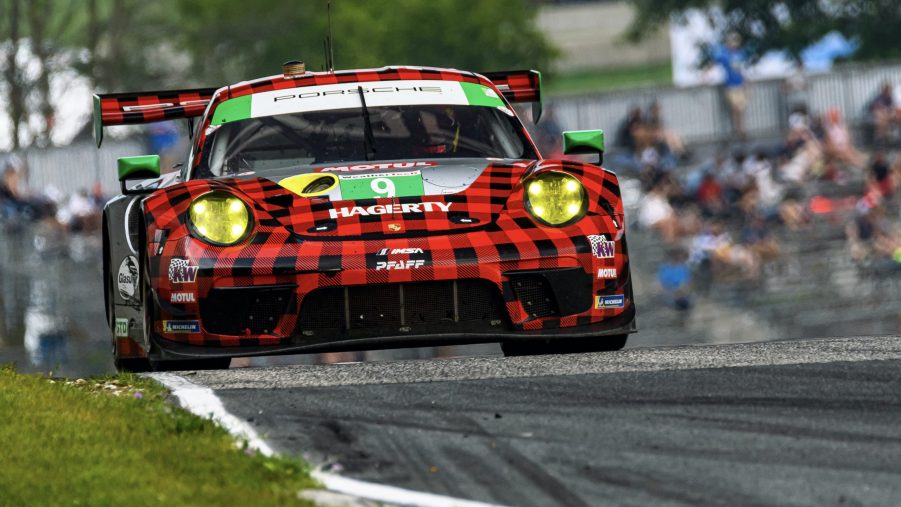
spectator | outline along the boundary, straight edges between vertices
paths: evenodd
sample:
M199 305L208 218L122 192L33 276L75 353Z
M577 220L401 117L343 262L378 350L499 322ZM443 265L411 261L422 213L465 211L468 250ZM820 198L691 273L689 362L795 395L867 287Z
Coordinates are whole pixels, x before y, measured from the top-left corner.
M712 172L705 172L699 185L696 194L697 201L701 209L702 214L707 217L721 216L725 210L725 204L722 187Z
M825 150L827 155L854 168L862 168L865 163L865 157L854 145L852 137L848 128L837 108L832 108L828 111L825 126Z
M870 175L876 188L884 198L891 198L894 193L894 185L893 176L885 152L879 149L873 156L869 165Z
M680 224L675 212L667 197L665 181L659 181L652 187L643 200L639 213L639 222L643 227L657 231L667 243L674 243L679 237L681 230Z
M746 139L744 124L744 113L747 106L748 96L744 71L748 58L747 53L742 46L741 36L734 32L727 35L726 45L718 50L714 59L723 69L725 74L724 89L726 101L729 106L734 134L740 139Z
M686 255L682 250L672 249L667 252L667 259L658 267L657 279L663 292L663 296L666 303L678 311L686 311L691 309L693 302L689 290L691 278L691 272L686 260Z
M681 136L674 131L666 128L662 116L662 111L659 101L655 100L649 107L644 123L650 137L656 145L664 145L669 152L678 158L681 158L687 153Z
M878 94L869 104L867 111L868 116L867 120L873 131L873 141L877 144L883 144L888 143L892 127L897 125L898 121L892 87L890 83L885 83Z

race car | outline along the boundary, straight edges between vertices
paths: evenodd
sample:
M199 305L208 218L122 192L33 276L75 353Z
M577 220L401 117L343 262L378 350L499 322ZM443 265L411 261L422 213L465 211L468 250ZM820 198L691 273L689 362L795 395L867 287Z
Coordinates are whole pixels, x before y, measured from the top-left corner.
M191 123L192 143L183 165L162 175L157 155L120 158L117 165L122 194L109 201L103 212L103 266L106 312L112 333L115 365L121 370L226 368L233 357L485 342L499 342L505 355L619 350L636 327L623 208L617 176L597 163L543 159L510 103L531 101L533 121L541 115L541 75L536 71L477 73L448 69L394 66L375 69L313 72L294 61L281 74L216 89L94 95L95 133L99 148L105 126L185 119ZM564 153L604 156L603 130L563 132Z

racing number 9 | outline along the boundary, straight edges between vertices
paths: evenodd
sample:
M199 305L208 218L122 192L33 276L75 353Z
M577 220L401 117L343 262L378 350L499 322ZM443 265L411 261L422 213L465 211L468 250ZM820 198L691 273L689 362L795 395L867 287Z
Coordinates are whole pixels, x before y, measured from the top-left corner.
M394 182L387 178L376 178L371 181L370 185L373 192L379 196L388 197L394 197L396 194L396 188Z

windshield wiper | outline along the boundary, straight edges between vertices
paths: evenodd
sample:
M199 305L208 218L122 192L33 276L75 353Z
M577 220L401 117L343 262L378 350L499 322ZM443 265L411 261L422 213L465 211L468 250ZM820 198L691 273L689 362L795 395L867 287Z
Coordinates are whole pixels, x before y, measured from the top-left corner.
M364 146L365 156L367 161L371 160L371 154L375 154L376 150L374 143L374 137L368 108L366 103L362 86L358 86L358 92L361 100L362 110L362 114L364 122Z

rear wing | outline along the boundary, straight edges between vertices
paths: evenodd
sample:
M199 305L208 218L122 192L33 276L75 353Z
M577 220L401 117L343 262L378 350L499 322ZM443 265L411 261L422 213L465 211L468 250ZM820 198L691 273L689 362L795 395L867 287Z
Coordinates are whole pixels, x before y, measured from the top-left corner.
M532 117L534 124L539 121L542 111L541 78L541 72L534 70L521 70L519 71L505 71L484 73L483 75L495 85L509 102L532 102Z
M103 128L107 126L120 125L142 124L177 119L189 119L202 115L217 88L202 88L181 90L93 95L94 121L94 137L98 147L102 144Z

